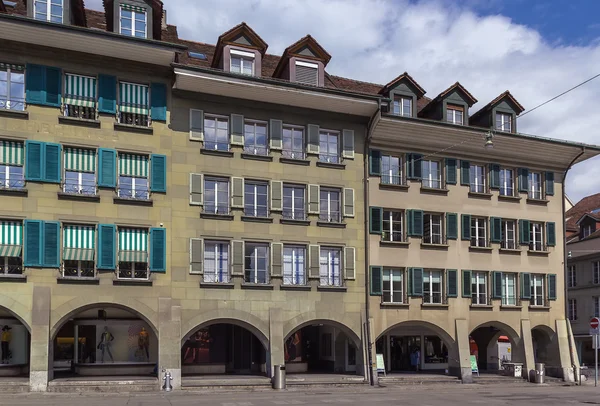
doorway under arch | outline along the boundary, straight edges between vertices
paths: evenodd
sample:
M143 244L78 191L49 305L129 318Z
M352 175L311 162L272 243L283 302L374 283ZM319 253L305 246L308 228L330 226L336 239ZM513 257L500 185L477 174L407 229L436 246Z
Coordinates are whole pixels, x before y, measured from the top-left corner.
M504 364L508 362L517 363L523 363L524 359L518 346L520 338L517 332L509 326L500 322L488 322L480 325L473 330L469 337L469 341L470 355L476 357L478 369L481 371L497 373L504 370Z
M11 377L29 377L30 349L31 339L29 327L24 323L20 317L9 309L5 307L0 306L0 378Z

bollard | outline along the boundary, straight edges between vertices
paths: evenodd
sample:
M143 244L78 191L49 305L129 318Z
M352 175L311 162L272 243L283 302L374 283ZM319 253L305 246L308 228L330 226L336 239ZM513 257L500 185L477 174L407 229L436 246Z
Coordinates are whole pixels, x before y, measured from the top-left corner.
M170 372L163 369L162 371L164 375L163 378L164 384L161 389L167 392L173 391L172 390L172 383L171 385L172 376Z

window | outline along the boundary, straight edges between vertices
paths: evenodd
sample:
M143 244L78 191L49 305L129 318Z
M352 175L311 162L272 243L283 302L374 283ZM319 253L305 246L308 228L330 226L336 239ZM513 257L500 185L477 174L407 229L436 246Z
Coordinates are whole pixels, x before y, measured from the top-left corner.
M392 113L395 115L411 117L412 115L412 101L413 101L411 97L405 97L395 96L393 103L393 109Z
M306 249L304 246L286 245L283 248L283 285L305 285L306 283L305 267L306 259Z
M96 177L95 173L96 165L96 152L92 150L81 149L68 147L64 149L64 160L65 172L63 188L64 193L85 195L92 196L96 195Z
M0 274L9 275L22 274L23 272L22 260L21 256L4 256L0 258Z
M24 111L25 106L24 66L12 65L0 63L0 109Z
M460 106L457 106L448 104L447 107L447 122L460 125L463 125L463 114L464 108Z
M320 152L319 159L321 162L334 163L340 163L341 159L340 157L339 134L338 132L320 130Z
M422 160L422 187L441 189L442 188L441 167L440 162L431 160Z
M434 368L439 368L440 364L444 364L448 363L448 349L446 345L442 339L436 335L431 336L424 336L424 348L425 350L423 355L424 359L424 364L430 364Z
M573 287L577 286L576 273L576 265L572 265L568 267L567 272L567 286L569 287Z
M594 303L594 317L600 317L600 297L596 296L597 297L593 297Z
M148 170L148 156L128 154L119 154L119 165L118 196L124 198L143 200L149 200Z
M428 304L442 304L442 272L438 270L425 270L423 273L423 303Z
M205 241L204 245L203 278L204 282L211 283L229 283L229 243L221 241Z
M230 60L230 72L242 74L247 75L254 75L255 54L251 52L241 51L242 50L231 49L230 52L231 59Z
M147 17L146 10L142 7L138 7L125 4L120 5L120 33L124 35L142 38L147 38Z
M404 241L403 226L403 212L396 210L383 210L383 220L382 241L395 242L399 242Z
M584 225L582 228L582 232L583 238L585 238L592 234L594 230L593 229L593 225L591 224L587 224L589 225Z
M501 131L510 132L511 132L512 116L511 114L503 113L496 113L496 129Z
M205 115L204 122L204 148L212 150L228 151L230 147L229 140L229 132L228 128L229 120L227 117L209 115Z
M383 282L382 299L383 303L404 303L404 296L403 275L404 271L400 269L384 268L383 271Z
M4 220L0 222L0 275L7 275L22 274L23 270L22 263L23 226L22 222L17 221Z
M246 120L244 126L244 152L249 154L258 155L268 155L267 138L267 123L250 121Z
M529 172L529 189L528 198L533 199L541 200L543 196L542 195L542 174L538 172Z
M512 250L517 249L516 238L516 220L502 220L502 233L501 248L508 249Z
M544 306L545 304L544 288L544 284L545 275L533 274L535 275L531 275L531 306Z
M471 217L471 247L488 247L487 236L487 225L488 219L481 217Z
M476 193L486 193L486 174L484 165L470 164L470 191Z
M304 142L304 128L299 126L283 125L283 141L282 156L293 159L305 159Z
M502 273L502 305L507 306L516 306L517 302L516 285L516 275L509 273Z
M202 60L207 60L207 56L203 53L188 51L188 54L190 58Z
M320 188L320 211L319 220L326 222L334 222L338 223L342 221L341 214L341 201L340 199L341 193L339 189Z
M244 200L244 213L246 216L259 217L269 217L268 206L268 187L266 182L245 181Z
M382 155L381 160L381 183L386 184L396 185L400 185L404 184L403 178L402 167L402 158L397 156Z
M260 243L253 243L245 242L245 267L244 282L256 284L264 284L268 283L269 255L269 248L268 244Z
M150 126L149 105L149 89L147 85L124 82L119 83L120 88L118 112L118 122L122 124L146 127Z
M487 288L487 280L488 274L485 272L472 272L471 281L472 304L477 305L488 305Z
M283 189L283 210L282 215L284 219L299 220L306 220L305 201L305 186L284 184Z
M94 260L95 248L95 226L87 225L63 225L63 260L62 273L63 277L92 278L96 277Z
M593 269L593 283L596 284L600 284L600 261L595 261L592 263Z
M513 169L500 169L500 195L505 196L514 196L514 184Z
M70 74L65 74L65 93L62 106L64 116L91 120L96 120L96 78L86 76Z
M118 228L119 263L117 275L119 279L139 279L146 280L149 278L148 259L148 229L126 228Z
M4 141L0 141L0 189L21 189L25 187L24 172L23 168L24 160L24 146L22 142Z
M229 179L206 177L204 183L204 190L205 198L203 209L203 213L214 214L222 214L224 215L229 214L230 210L229 191Z
M58 23L63 23L63 5L62 0L34 0L34 18L37 20L48 21Z
M320 252L320 286L342 286L341 273L341 248L325 248L321 247Z
M442 233L442 223L443 215L437 214L426 213L424 216L423 226L424 224L423 242L429 244L443 244Z
M575 299L569 299L568 302L568 320L573 321L577 320L577 300Z
M543 223L535 222L530 222L530 240L529 249L533 251L545 251L546 247L544 246L543 239Z
M312 63L300 61L296 61L295 67L296 71L295 74L296 82L307 84L315 86L318 86L318 72L319 65L315 63Z

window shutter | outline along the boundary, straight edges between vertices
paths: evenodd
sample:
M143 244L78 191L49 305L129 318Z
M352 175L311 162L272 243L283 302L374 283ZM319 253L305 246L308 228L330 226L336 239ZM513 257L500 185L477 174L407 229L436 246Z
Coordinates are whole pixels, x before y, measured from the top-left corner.
M462 214L461 217L461 225L462 223L461 232L461 239L464 240L470 240L471 238L471 216L467 214Z
M412 210L412 236L417 237L422 237L423 233L423 211L421 210Z
M25 143L26 160L25 165L25 174L26 180L33 181L41 181L43 176L43 167L42 163L44 150L44 143L36 141L27 140Z
M528 181L528 176L529 172L527 168L519 168L518 171L518 186L519 192L528 192L529 188Z
M495 299L501 299L502 297L502 280L503 276L502 272L498 271L493 271L492 274L492 297Z
M271 243L271 276L277 277L282 276L283 256L283 243Z
M98 75L98 111L101 113L116 114L117 84L117 80L115 76L103 75Z
M369 175L372 176L380 176L381 174L381 153L379 150L375 150L371 149L370 151L369 149Z
M490 219L490 223L491 231L490 229L491 242L499 243L502 239L502 219L498 217L491 217Z
M416 297L423 297L423 268L409 268L409 277L411 284L411 296Z
M244 145L244 116L237 114L231 114L231 144L240 145Z
M62 170L61 163L61 145L57 144L45 143L43 149L44 153L43 166L43 181L51 183L60 183L61 179L61 174Z
M49 268L58 268L60 265L60 222L51 222L47 221L43 223L43 239L42 237L43 245L42 266Z
M446 184L451 184L455 185L457 183L456 168L456 159L451 158L447 158L445 159L446 169Z
M545 175L545 194L549 196L555 195L554 194L554 172L546 172Z
M344 129L343 132L343 158L352 159L354 159L355 154L354 149L354 131L352 130Z
M500 188L500 165L496 164L491 164L489 165L490 175L490 188L496 189Z
M62 101L61 97L62 87L62 72L60 68L50 67L45 67L45 105L49 106L60 107Z
M279 181L274 181L270 181L271 205L271 211L282 211L283 207L283 182Z
M234 240L232 243L232 275L244 275L244 241L240 241Z
M369 207L370 216L369 221L369 226L370 234L382 234L383 222L383 208L379 207Z
M422 154L411 153L407 155L407 178L413 180L420 180L422 177Z
M150 228L150 271L155 272L166 273L166 229L162 228Z
M525 220L521 219L520 221L519 219L519 241L521 245L528 245L530 241L530 225L529 220Z
M521 299L527 299L527 300L531 298L531 277L530 273L521 273L520 277L521 283Z
M447 271L446 269L447 285L447 297L457 298L458 294L458 279L457 270L455 269L448 269Z
M370 279L370 296L382 296L382 276L383 268L380 266L370 266L369 268L370 276L369 281Z
M116 151L111 149L105 149L101 148L99 151L99 159L98 182L98 187L115 188L116 186Z
M190 140L195 141L203 141L204 137L203 136L204 114L203 110L190 109L190 131L189 136Z
M281 150L282 148L283 124L282 120L274 119L270 119L270 148L274 150Z
M165 155L153 154L151 156L151 183L150 188L152 192L157 192L166 193L167 185L166 172L167 174L166 161L167 159Z
M469 270L463 270L462 273L462 297L465 298L471 298L471 271Z
M547 222L546 224L546 228L547 246L555 246L556 244L556 240L555 223L553 222Z
M244 178L238 177L231 177L231 193L232 199L231 206L235 208L244 208Z
M190 273L197 274L203 274L203 240L199 238L190 238Z
M548 277L548 299L551 300L556 300L557 298L556 274L549 274Z
M320 150L320 139L319 134L320 130L318 125L312 124L307 124L307 154L319 154Z
M355 247L344 247L344 279L349 280L355 280L355 268L356 264L355 255Z
M27 64L25 74L26 78L25 82L26 90L26 100L27 104L31 104L40 105L45 103L45 67L40 65Z
M355 217L355 198L354 189L350 188L344 188L344 192L343 197L344 201L343 210L343 217Z
M114 270L116 267L116 226L109 224L98 224L98 260L97 269Z
M318 279L320 275L320 245L309 245L309 278L314 279Z
M461 185L464 185L469 186L470 184L470 165L469 161L467 161L461 160L461 174L460 179Z
M24 220L24 265L31 267L42 267L42 231L43 223L39 220Z
M458 217L456 213L446 213L446 236L447 240L456 240L458 237L458 223L457 225L458 220L457 217Z
M203 205L203 175L196 173L190 173L190 205Z
M165 83L151 83L150 88L151 115L152 121L167 121L167 91Z
M310 184L308 187L308 213L315 214L319 214L319 201L320 189L319 185Z

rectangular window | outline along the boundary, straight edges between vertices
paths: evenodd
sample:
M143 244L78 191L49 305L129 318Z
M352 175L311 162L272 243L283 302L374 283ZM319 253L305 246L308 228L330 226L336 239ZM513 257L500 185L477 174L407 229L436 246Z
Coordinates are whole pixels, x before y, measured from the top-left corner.
M382 241L393 242L399 242L404 241L403 226L403 218L404 214L403 211L395 210L383 210L383 220Z
M533 251L545 251L546 249L543 239L543 230L544 224L539 222L530 222L530 238L529 249Z
M398 156L383 155L381 158L381 184L401 185L405 184L403 177L402 164L403 166L402 158Z
M284 219L299 220L306 220L305 199L305 186L284 184L283 189L283 210L282 215Z
M481 217L471 217L471 247L487 247L489 246L487 238L487 225L488 219Z
M253 76L254 72L255 54L251 52L241 51L242 50L230 49L230 72L247 75Z
M577 300L575 299L569 299L568 302L568 319L571 321L576 321L577 319Z
M205 114L204 123L204 148L212 150L227 151L230 149L229 132L228 128L229 124L229 118L222 116L217 116Z
M302 246L289 245L285 244L283 248L283 285L306 285L306 247Z
M64 193L93 196L97 194L96 185L96 152L92 150L65 147L64 152L64 180L63 189Z
M586 225L581 227L582 231L583 238L585 238L592 234L594 232L593 228L594 227L590 224Z
M441 189L442 187L442 175L441 166L440 162L431 160L422 160L422 187Z
M295 68L296 69L295 76L295 82L302 83L315 86L318 86L318 69L319 65L315 63L312 63L300 61L296 61Z
M0 141L0 189L21 189L25 187L25 183L23 166L24 162L24 146L22 142L6 141Z
M501 113L496 113L496 129L501 131L510 132L511 132L512 116L511 114Z
M505 196L514 196L514 184L513 169L506 169L502 168L504 169L500 169L500 195Z
M296 159L305 159L304 127L287 125L283 125L283 141L282 156L287 158Z
M0 275L9 275L22 274L23 272L22 259L23 235L23 223L19 221L4 220L0 222Z
M502 233L501 248L508 249L512 250L517 249L516 236L516 220L502 220Z
M436 270L425 270L423 273L423 304L440 304L443 302L442 293L442 271Z
M89 225L63 225L63 252L62 277L93 278L96 276L94 259L95 251L95 226Z
M471 281L472 304L477 305L487 305L488 303L487 289L488 283L488 272L472 272Z
M334 163L341 163L340 151L339 132L333 131L320 130L320 146L319 159L321 162Z
M545 306L545 298L544 294L545 286L545 275L535 274L531 274L531 306Z
M269 217L268 204L268 185L266 182L250 181L245 181L244 188L244 215L254 217Z
M246 120L244 124L244 152L248 154L265 156L269 154L267 143L267 124L264 122L259 122Z
M211 283L227 283L230 281L229 272L229 243L221 241L205 241L204 245L203 278L204 282Z
M443 220L443 214L437 214L425 213L423 220L423 242L429 244L443 244L443 228L442 224Z
M245 267L244 282L255 284L268 284L269 257L269 245L264 243L255 243L245 242Z
M135 279L146 280L149 278L148 257L148 230L135 228L118 228L119 265L117 274L119 279Z
M145 200L149 200L148 167L148 157L143 155L123 154L119 154L119 162L118 196L122 198Z
M594 298L593 296L594 304L594 317L600 317L600 297L596 296Z
M535 199L540 200L543 198L542 189L542 174L538 172L529 172L529 190L528 197L531 199Z
M23 111L25 110L25 96L24 67L19 65L15 65L0 63L0 109Z
M517 279L515 274L507 273L502 273L502 305L507 306L516 306L517 302L517 298L516 281Z
M341 191L338 189L324 188L320 188L320 212L319 219L320 221L338 223L342 222L341 211Z
M37 20L47 21L57 23L63 23L63 4L62 0L34 0L34 18Z
M327 248L321 247L320 252L320 286L342 286L341 271L341 248Z
M463 125L463 121L464 121L463 117L464 113L464 108L460 106L450 105L451 104L447 105L447 122L460 125Z
M576 273L576 265L572 265L568 267L567 272L567 283L568 287L573 287L577 286Z
M485 166L482 165L472 164L470 166L470 191L476 193L486 193L486 175Z
M592 263L593 269L593 283L596 284L600 284L600 261L595 261Z
M221 214L225 215L229 214L230 210L229 185L229 179L219 178L205 177L204 186L204 192L205 196L204 199L203 212L210 214Z
M65 88L62 107L63 115L67 117L79 118L83 119L92 120L96 120L96 92L97 82L95 77L86 76L71 74L65 74Z
M383 303L395 303L400 304L405 302L404 297L404 278L403 276L404 272L402 269L384 268L383 271L383 282L382 299Z
M142 7L138 7L125 4L120 5L120 33L127 36L131 36L141 38L147 38L147 17L146 10Z
M412 101L413 101L411 97L407 97L395 96L393 103L393 109L392 113L395 115L411 117L412 115Z
M118 122L122 124L146 127L151 125L149 113L149 87L146 85L127 82L119 82L120 91L119 95L118 118Z

